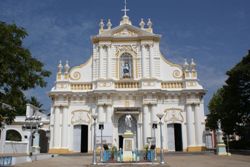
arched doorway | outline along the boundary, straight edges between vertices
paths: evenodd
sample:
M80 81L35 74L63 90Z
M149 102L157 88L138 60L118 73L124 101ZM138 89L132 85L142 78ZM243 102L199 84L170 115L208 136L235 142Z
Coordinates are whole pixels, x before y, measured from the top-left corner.
M125 118L127 114L125 114L121 116L118 121L118 130L119 144L119 148L123 148L123 135L126 131L125 120ZM135 139L139 138L137 136L137 121L133 115L131 115L132 119L131 124L132 125L131 130L134 135L134 141L138 141Z
M173 124L168 124L167 127L168 144L168 150L171 151L183 151L182 134L182 125L179 123L171 123Z
M40 153L48 153L48 136L46 135L46 131L44 130L39 130L40 140L39 141Z
M74 133L73 140L74 138L73 147L75 152L80 152L84 153L88 152L88 125L75 125L74 128Z

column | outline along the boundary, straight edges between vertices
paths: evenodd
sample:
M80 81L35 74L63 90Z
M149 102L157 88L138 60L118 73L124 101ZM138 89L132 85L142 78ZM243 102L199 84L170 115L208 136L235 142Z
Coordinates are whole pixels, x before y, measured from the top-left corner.
M145 76L145 71L144 67L145 67L144 63L145 59L145 54L144 56L145 52L145 46L143 45L141 45L141 66L142 74L142 78L146 77Z
M152 125L153 123L157 123L157 119L158 119L156 115L156 111L157 113L156 109L156 105L151 105L151 113L150 111L151 115L151 127L150 127L152 130L151 136L154 137L154 130L152 129ZM157 131L156 129L155 131Z
M112 106L110 105L109 104L106 108L106 119L107 123L112 123L112 115L113 111L112 110Z
M109 69L108 64L109 60L108 59L108 47L106 44L103 48L104 52L102 59L103 59L103 69L102 70L103 74L103 78L107 79L108 77L108 67Z
M150 118L149 112L148 105L144 105L143 108L143 126L144 142L144 146L147 142L147 137L150 137L151 135Z
M195 121L194 119L195 125L195 137L196 145L201 146L202 144L202 135L200 129L201 129L200 125L201 127L201 121L200 117L199 104L196 104L194 107L194 117Z
M167 131L168 133L167 129L167 125L163 119L162 118L163 126L162 124L162 128L163 132L162 130L163 140L163 149L167 150L168 148L168 136ZM158 123L157 130L158 128L157 133L157 135L156 133L157 137L157 147L161 148L160 147L160 137L159 138L158 136L160 136L160 125Z
M112 48L111 44L107 46L107 68L108 66L107 73L107 79L111 79L112 77L112 66L113 68L112 60L112 56L113 56L112 52Z
M32 150L33 148L33 154L39 154L40 152L40 148L39 144L40 140L40 135L38 131L38 126L37 129L34 134L33 143Z
M68 112L66 107L63 107L62 110L63 117L61 118L63 119L62 124L62 146L63 148L67 148L68 147L67 142L68 144L67 140L68 142L67 138L68 140Z
M153 122L157 123L158 119L157 114L156 116L157 112L157 105L152 105L153 118Z
M98 108L98 123L104 123L106 119L105 118L106 115L105 115L103 106L101 105L99 105Z
M186 124L187 128L187 144L188 148L190 146L194 146L194 138L193 125L192 112L192 108L191 104L187 104L186 111L186 118L187 126Z
M150 62L149 61L150 69L150 77L151 79L154 75L154 61L153 57L154 59L153 51L153 47L152 44L149 48L150 60L149 58Z
M139 151L141 148L141 140L142 142L141 133L141 129L140 131L141 127L141 123L137 123L137 145L138 143L137 148Z
M99 78L100 78L104 77L102 75L103 67L102 69L103 63L103 47L101 46L99 46Z
M204 99L202 98L199 106L199 110L200 114L199 112L201 124L200 127L200 132L202 136L204 131L205 133L205 118L204 113L205 115L204 110ZM202 138L201 141L201 143L204 147L204 142Z
M54 125L55 127L54 122L54 117L55 117L54 113L55 115L54 111L54 107L51 107L50 112L50 125L49 130L50 128L50 132L51 136L50 134L49 148L53 148L54 146L54 127L55 129Z
M113 145L114 145L118 148L119 147L119 143L118 130L118 123L117 122L113 122Z
M54 127L54 148L59 148L60 146L60 137L61 139L60 134L60 109L59 107L55 107L55 112Z

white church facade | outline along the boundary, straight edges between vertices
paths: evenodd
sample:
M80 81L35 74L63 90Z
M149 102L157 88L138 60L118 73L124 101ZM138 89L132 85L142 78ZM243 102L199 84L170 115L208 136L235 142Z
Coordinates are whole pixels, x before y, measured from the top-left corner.
M64 67L60 62L55 84L49 94L52 100L50 123L50 153L92 152L93 148L94 132L92 114L98 113L97 124L104 124L103 137L103 143L116 146L118 148L123 147L123 135L125 131L125 119L126 115L131 115L132 119L132 125L131 130L134 134L135 148L141 151L150 140L155 138L156 148L160 148L160 135L159 120L156 115L159 113L165 114L162 119L163 124L162 129L164 151L200 151L204 149L204 135L205 127L203 98L205 91L203 87L198 83L196 65L192 59L189 63L187 61L182 65L175 64L167 60L160 50L160 42L161 36L154 33L151 20L144 22L142 19L138 27L134 26L127 15L125 14L118 26L113 28L110 19L105 26L103 21L100 22L99 34L92 37L93 49L92 55L86 63L70 68L67 61ZM100 144L100 131L97 129L97 144ZM156 129L151 128L153 124L159 124Z

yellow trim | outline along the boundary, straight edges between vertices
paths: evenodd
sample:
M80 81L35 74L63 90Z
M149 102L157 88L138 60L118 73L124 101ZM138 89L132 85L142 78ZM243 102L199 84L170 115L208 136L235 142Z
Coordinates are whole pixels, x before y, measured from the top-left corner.
M70 149L49 149L48 153L53 154L66 154L75 153L73 152L68 150Z
M57 80L61 80L61 78L62 74L60 73L58 73L57 76Z
M202 146L193 146L191 147L187 147L187 152L198 152L206 150L206 147Z

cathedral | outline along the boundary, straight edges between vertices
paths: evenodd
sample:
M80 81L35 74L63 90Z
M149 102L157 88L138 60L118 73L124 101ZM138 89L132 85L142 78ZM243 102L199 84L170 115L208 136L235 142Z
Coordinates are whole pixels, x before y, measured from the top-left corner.
M203 98L205 94L204 88L199 84L197 76L196 65L193 60L187 61L185 60L183 65L176 64L167 60L167 56L163 55L160 50L160 45L161 35L154 33L151 20L141 20L138 26L133 25L127 14L127 10L125 7L124 14L118 26L113 27L110 19L105 23L101 20L99 26L99 33L91 38L93 47L93 50L87 62L74 67L70 67L68 61L64 65L60 62L58 66L58 70L55 85L48 94L52 100L50 122L50 140L49 153L92 152L94 147L94 123L93 114L97 114L96 143L100 149L101 143L119 148L123 148L123 139L126 128L126 118L130 119L130 129L133 135L134 147L139 150L143 150L146 144L156 144L156 149L160 149L160 128L159 124L160 120L157 115L162 114L162 127L163 147L164 151L201 151L205 149L204 133L205 129L204 110L204 102Z

